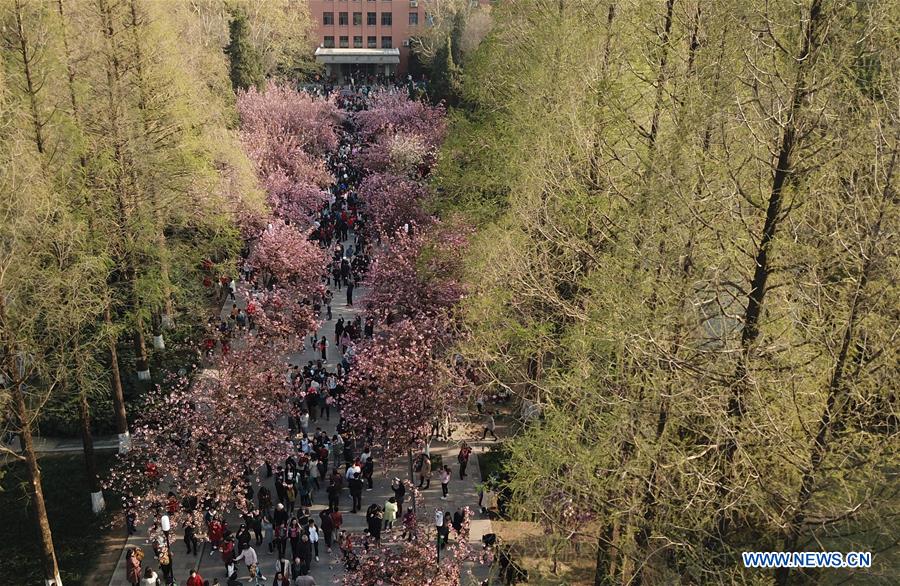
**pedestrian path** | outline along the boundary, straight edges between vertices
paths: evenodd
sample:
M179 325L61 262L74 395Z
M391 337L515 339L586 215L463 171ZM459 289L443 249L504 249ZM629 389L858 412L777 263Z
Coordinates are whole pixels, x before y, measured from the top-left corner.
M75 453L79 453L83 452L84 447L81 439L73 438L66 438L33 436L33 439L35 451L40 454ZM119 442L117 436L110 436L106 437L99 437L93 438L93 446L95 450L108 450L113 451L118 449ZM21 451L20 441L17 435L12 441L5 446L17 452Z
M492 532L490 520L478 518L478 491L476 484L481 481L477 453L471 455L466 480L459 481L456 457L459 442L465 439L472 445L480 444L472 437L451 437L449 442L434 442L430 447L431 454L440 454L453 471L448 500L442 500L440 484L434 477L430 489L421 491L421 500L416 504L420 521L427 524L438 507L452 513L459 507L468 506L473 512L470 541L480 543L482 535ZM363 510L356 514L350 514L350 496L344 489L340 508L344 519L343 529L359 534L366 528L365 509L373 502L382 505L393 495L390 485L393 478L408 479L408 459L403 457L390 462L376 461L373 489L362 494ZM181 533L173 531L171 537L174 575L178 584L184 584L191 569L197 569L200 575L211 583L216 577L223 585L227 583L225 566L218 552L210 552L210 545L205 542L198 555L186 555ZM361 287L354 291L354 307L347 306L345 292L332 289L334 295L332 320L322 322L317 334L334 342L334 325L338 317L350 322L362 311L361 307L367 291ZM311 574L319 585L332 584L343 575L344 570L337 547L330 553L326 551L324 539L320 539L319 561L313 561ZM144 562L158 572L147 534L149 524L139 528L139 533L128 538L109 586L129 586L125 572L125 552L132 547L141 547L145 553ZM270 554L265 544L256 549L260 559L260 567L267 579L265 583L270 584L275 572L276 555ZM303 365L320 357L318 352L311 348L308 336L303 347L288 357L288 363ZM318 513L327 506L327 496L324 485L313 494L313 505L310 509L311 517L318 523ZM320 427L331 436L335 431L338 415L333 411L329 420L310 421L310 430ZM331 344L327 352L327 363L329 370L333 370L339 358L336 344ZM402 529L383 532L383 542L388 546ZM242 523L238 514L232 513L227 520L233 531ZM273 478L265 478L265 470L261 470L262 480L275 496ZM238 574L247 582L246 568L241 567ZM225 302L223 317L230 312L231 302ZM239 296L238 305L245 308L245 300ZM410 506L409 497L405 506Z

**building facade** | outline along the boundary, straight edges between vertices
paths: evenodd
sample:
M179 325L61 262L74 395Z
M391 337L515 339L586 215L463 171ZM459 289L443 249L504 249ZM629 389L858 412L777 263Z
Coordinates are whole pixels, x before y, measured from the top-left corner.
M371 76L403 76L407 74L410 55L410 40L426 28L425 0L309 0L310 13L316 28L316 60L325 66L327 77L336 79L340 83L348 82L351 75L357 80L363 81Z

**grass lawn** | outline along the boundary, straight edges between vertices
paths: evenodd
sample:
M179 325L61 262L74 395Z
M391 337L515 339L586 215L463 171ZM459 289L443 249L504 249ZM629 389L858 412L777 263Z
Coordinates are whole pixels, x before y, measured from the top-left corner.
M40 459L43 489L52 533L63 583L67 586L83 585L99 559L100 544L107 531L106 526L112 512L97 517L92 513L81 453L69 455L47 456ZM40 560L40 541L26 489L27 470L24 463L18 462L5 468L5 474L0 482L0 516L4 520L0 524L0 541L3 545L3 552L0 556L0 582L13 584L41 584L43 579ZM98 467L101 474L107 470L115 456L111 453L97 453Z

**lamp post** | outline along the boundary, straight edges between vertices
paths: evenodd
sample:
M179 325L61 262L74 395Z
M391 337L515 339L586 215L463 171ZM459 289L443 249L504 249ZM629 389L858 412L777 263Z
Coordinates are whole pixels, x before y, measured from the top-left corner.
M436 543L437 549L437 562L440 563L440 559L442 540L442 534L441 534L444 518L444 513L439 507L435 512L435 524L437 531Z
M165 538L165 542L166 552L169 556L170 564L172 560L170 548L170 542L169 537L170 535L171 525L169 517L167 514L162 514L160 521L160 526L163 532Z
M412 450L408 448L408 456L409 474L410 482L411 486L414 486L414 471ZM416 500L415 489L412 492L412 509L414 514L416 514Z

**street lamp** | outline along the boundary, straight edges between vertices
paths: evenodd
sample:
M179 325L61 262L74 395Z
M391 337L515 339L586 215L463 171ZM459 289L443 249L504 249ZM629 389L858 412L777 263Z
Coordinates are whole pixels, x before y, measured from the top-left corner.
M165 541L166 551L169 556L170 562L171 564L171 556L169 536L171 528L171 525L169 517L167 514L163 514L160 519L160 526L162 530L165 537Z

